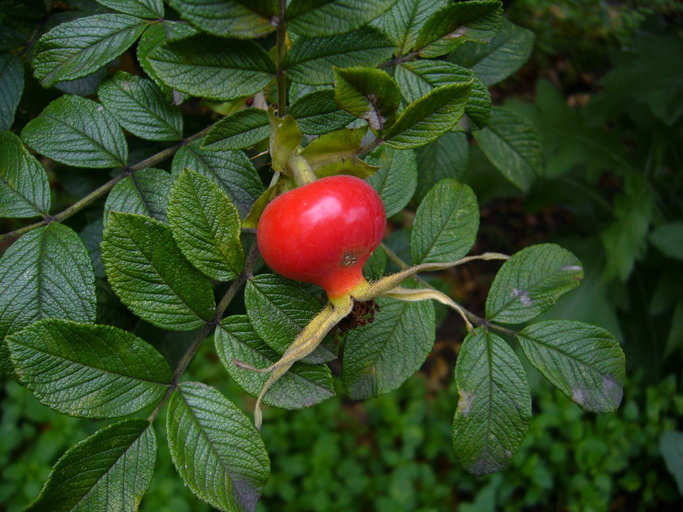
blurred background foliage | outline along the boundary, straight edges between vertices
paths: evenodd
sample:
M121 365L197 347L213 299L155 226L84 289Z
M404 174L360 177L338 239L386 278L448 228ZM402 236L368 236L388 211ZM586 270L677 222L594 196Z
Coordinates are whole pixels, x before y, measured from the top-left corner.
M474 187L483 213L476 251L493 250L511 253L533 243L551 241L567 247L583 261L587 275L581 287L563 299L545 316L552 318L568 317L601 325L619 337L627 356L628 377L622 406L616 414L590 415L553 389L529 367L535 410L529 434L507 470L482 479L468 475L454 460L450 441L451 422L457 399L451 372L463 331L460 320L444 313L434 351L420 373L392 394L363 402L352 402L340 396L300 412L267 409L263 431L273 470L258 511L283 511L482 512L498 510L635 511L681 510L683 499L683 405L681 374L683 366L683 4L676 0L558 0L518 0L505 2L508 19L533 31L537 40L531 59L519 72L491 89L494 102L530 118L539 130L545 152L545 175L523 196L493 168L474 143L466 157L450 155L451 174ZM37 494L52 465L65 450L105 424L60 416L38 403L27 390L10 381L0 382L0 511L21 511ZM175 474L167 451L158 452L157 473L140 509L146 511L198 512L210 509L192 497ZM487 289L498 266L483 263L439 275L441 285L473 312L481 315ZM187 377L204 380L250 411L253 404L227 376L210 347L204 347ZM399 255L406 246L410 215L394 216L389 244ZM58 190L68 191L75 183L59 183ZM116 313L102 311L103 322Z

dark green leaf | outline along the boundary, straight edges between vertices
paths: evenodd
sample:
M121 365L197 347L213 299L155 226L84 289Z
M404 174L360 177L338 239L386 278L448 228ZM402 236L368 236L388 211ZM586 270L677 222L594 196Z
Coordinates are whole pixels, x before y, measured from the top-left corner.
M147 24L146 20L123 14L99 14L80 18L58 25L40 38L35 47L33 61L34 73L44 87L50 87L63 80L72 80L86 76L103 67L127 50L143 32Z
M378 191L385 207L387 218L403 210L413 196L417 182L417 166L415 154L412 150L397 150L386 146L382 146L366 158L366 162L371 165L381 167L373 175L368 178L368 182Z
M177 41L168 41L156 47L147 57L156 76L168 86L191 95L218 100L230 100L255 94L269 84L276 70L272 59L259 45L252 41L232 40L205 35L198 35Z
M517 334L518 338L526 356L532 364L561 391L586 410L594 412L611 412L617 409L622 399L625 376L625 358L617 340L607 331L602 328L580 322L559 320L541 322L528 326Z
M669 431L662 434L660 441L660 450L666 464L668 470L675 480L680 494L683 496L683 434L679 431Z
M265 190L257 172L249 158L241 151L212 151L201 148L202 141L197 141L183 147L175 155L172 166L173 175L177 176L183 169L188 168L210 178L230 196L240 212L242 218L246 217L250 210L252 205Z
M156 438L149 421L141 419L128 419L103 428L88 438L69 449L56 463L48 479L35 502L27 508L25 512L84 512L100 510L115 510L121 512L132 512L136 511L143 496L149 487L153 476L156 457Z
M188 263L174 242L170 227L156 220L136 214L111 212L105 230L102 245L102 257L110 284L117 295L128 308L141 318L161 328L181 331L194 329L202 326L213 317L215 306L213 295L209 280Z
M432 15L424 24L418 35L415 47L423 57L435 57L448 53L465 42L472 41L481 44L490 43L497 35L502 22L502 3L498 0L473 0L466 2L460 2L449 5Z
M246 392L255 397L259 394L270 375L238 367L233 361L237 360L261 368L269 366L278 361L281 356L260 339L246 315L234 315L224 319L215 336L216 352L230 375ZM289 409L298 409L314 405L335 395L331 372L327 366L296 363L268 390L264 398L264 404Z
M197 382L187 382L181 384L170 400L167 416L167 429L172 458L175 466L187 486L200 498L218 509L231 512L254 512L263 487L270 473L270 464L264 444L257 430L240 410L215 389Z
M296 33L308 37L320 37L338 34L343 34L359 28L368 23L388 9L397 0L293 0L289 3L286 13L289 28Z
M467 166L469 150L469 145L465 134L449 132L435 141L417 149L418 180L415 198L420 203L431 188L443 179L450 178L460 180Z
M558 298L579 285L583 275L581 263L572 253L554 244L538 244L519 251L503 264L495 278L486 301L486 319L503 323L521 323L532 319L551 307Z
M120 12L143 18L150 18L152 19L164 17L164 6L162 0L97 0L98 3Z
M649 236L650 242L666 256L674 259L683 260L683 222L679 221L661 225L652 231Z
M538 132L534 125L526 118L516 113L498 108L494 108L491 112L491 117L487 127L474 133L474 137L486 156L497 169L511 182L521 190L525 192L543 171L543 152Z
M16 47L21 46L26 44L26 36L19 31L7 26L0 26L0 51L10 50Z
M261 37L275 31L276 25L272 22L278 12L277 5L277 0L223 0L219 2L211 0L169 0L169 4L180 13L182 18L188 20L204 31L217 36L248 39Z
M355 119L352 115L340 109L336 103L333 90L319 90L301 97L288 109L288 113L295 118L302 132L306 134L316 135L320 135L341 129L350 123Z
M171 373L165 360L153 347L129 332L110 326L78 323L62 319L50 318L39 321L12 335L7 340L15 370L21 382L29 388L40 402L63 414L84 417L115 417L131 414L157 401L162 397L171 381Z
M373 131L377 132L382 130L387 122L392 120L398 108L400 101L400 93L395 82L386 72L375 68L356 67L342 69L334 68L335 82L335 101L343 109L357 117L366 120Z
M110 192L104 208L104 219L106 224L110 211L114 211L126 213L135 213L166 222L166 215L168 198L172 183L172 178L168 173L162 170L153 168L147 168L138 171L122 179Z
M149 56L154 50L166 41L177 40L183 39L198 34L198 30L185 22L164 20L163 22L152 24L144 31L137 46L137 59L144 72L158 85L165 89L166 84L158 77L150 62ZM174 95L174 103L178 104L181 100L176 97L180 94L176 91Z
M446 6L448 2L447 0L398 0L391 8L371 22L391 38L398 48L397 55L407 54L415 45L419 31L425 22L438 10Z
M125 165L128 155L128 149L126 140L118 124L112 115L105 111L104 107L93 101L76 96L62 96L49 104L40 114L26 125L21 134L23 140L32 149L59 162L78 167L104 168Z
M456 456L465 469L476 475L489 474L503 469L518 449L524 437L531 418L531 397L527 379L519 359L509 346L498 336L481 328L467 336L460 349L455 374L459 397L458 404L454 419L452 440Z
M256 333L265 343L278 353L282 354L306 325L323 309L323 305L318 298L311 293L306 285L274 274L261 274L248 281L245 291L245 302L248 316ZM301 360L307 363L319 363L329 361L335 358L335 354L330 347L322 344L310 355Z
M33 230L14 242L6 251L0 260L0 356L0 365L6 370L10 370L7 347L3 339L7 336L42 318L63 318L79 322L94 322L96 311L95 278L91 261L86 249L76 233L66 226L54 222L45 227Z
M247 149L264 140L269 138L270 132L270 122L267 112L261 109L253 108L246 108L229 115L216 123L206 136L202 144L202 148L212 150L236 150Z
M38 161L24 146L20 139L14 134L10 132L0 132L0 217L13 218L28 218L48 213L51 204L50 189L46 173Z
M20 59L13 55L3 53L0 57L0 132L10 129L14 121L14 116L23 92L24 86L24 74L23 65Z
M399 149L407 149L419 147L435 140L447 132L454 128L464 113L467 102L472 87L471 83L454 84L437 88L425 96L407 106L401 115L385 134L384 138L389 146Z
M313 85L333 83L333 66L343 67L360 66L373 66L389 58L393 52L395 46L388 38L376 29L369 27L365 27L359 30L345 34L311 39L301 37L297 39L287 54L284 63L288 76L292 81Z
M410 245L412 264L427 263L443 263L455 261L467 255L474 244L479 226L479 210L476 196L469 186L460 184L452 179L445 179L431 189L418 208L415 216Z
M404 97L410 102L416 101L427 94L435 88L455 83L466 83L474 80L471 92L466 105L464 114L453 131L472 131L483 128L488 123L492 104L489 92L486 86L469 70L446 61L425 59L406 62L396 67L395 76Z
M507 20L503 20L502 27L496 38L488 44L484 45L468 42L460 46L447 57L450 61L473 70L486 85L491 85L499 82L515 73L528 59L533 48L534 40L534 33L527 29L513 24Z
M381 395L397 389L406 380L424 363L433 346L435 335L434 307L430 302L405 302L392 299L380 298L376 300L381 308L375 315L374 322L351 330L346 336L344 347L342 378L351 398L360 399Z
M245 257L240 240L241 226L239 214L231 200L212 180L193 171L185 170L176 179L170 194L168 215L173 236L178 246L184 255L194 266L212 279L226 281L234 279L243 268Z
M103 105L119 122L124 128L133 134L145 139L166 141L181 139L183 129L183 118L179 108L169 103L159 88L152 81L120 71L101 84L98 90L98 95Z

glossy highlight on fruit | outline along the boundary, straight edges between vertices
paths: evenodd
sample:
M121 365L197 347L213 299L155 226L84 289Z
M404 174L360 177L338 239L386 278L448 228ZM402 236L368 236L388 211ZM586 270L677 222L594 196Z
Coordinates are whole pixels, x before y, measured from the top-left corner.
M320 179L276 197L265 209L257 226L257 241L264 260L276 272L291 279L316 284L324 288L330 299L345 296L366 282L362 273L363 265L383 238L386 225L386 214L380 197L370 184L360 178L339 175Z

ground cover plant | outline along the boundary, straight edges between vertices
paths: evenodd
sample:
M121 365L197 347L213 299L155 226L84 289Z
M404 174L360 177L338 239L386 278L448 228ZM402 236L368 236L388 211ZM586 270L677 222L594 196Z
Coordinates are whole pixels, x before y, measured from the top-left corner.
M571 252L553 243L534 244L510 256L494 252L470 254L480 226L479 207L473 189L453 178L452 169L473 140L503 178L526 193L542 174L543 151L536 126L517 111L493 106L488 87L512 75L530 55L534 34L506 20L500 1L320 0L238 2L101 0L64 3L10 0L1 4L0 215L12 221L0 240L7 247L0 261L0 363L5 374L27 388L44 405L64 415L110 421L63 453L29 510L136 510L153 477L157 449L168 451L183 482L197 497L220 510L255 510L270 471L270 460L261 434L261 404L288 409L314 406L336 394L329 362L339 365L344 391L351 399L366 399L395 391L420 368L433 347L437 322L434 304L454 310L468 330L457 359L451 444L458 462L475 476L503 470L520 447L531 420L531 392L521 360L508 342L517 343L526 359L563 393L589 412L614 412L623 398L624 356L615 337L606 329L572 319L533 321L582 282L583 265ZM483 261L501 263L480 317L459 304L424 274ZM218 366L256 400L253 420L215 387L184 378L197 352L212 339ZM381 242L387 216L414 215L404 252ZM52 205L51 183L58 183L73 201ZM168 446L157 447L156 429L164 428ZM311 225L312 233L303 245L297 242ZM294 248L303 250L301 257L288 262ZM350 187L339 204L342 181Z

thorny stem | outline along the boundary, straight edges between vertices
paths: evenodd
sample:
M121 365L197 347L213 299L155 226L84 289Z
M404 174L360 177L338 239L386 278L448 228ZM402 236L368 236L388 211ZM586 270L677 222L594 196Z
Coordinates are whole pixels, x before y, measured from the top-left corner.
M215 327L218 326L227 308L245 282L250 278L259 253L257 244L254 242L248 254L242 271L238 277L233 282L216 307L216 311L212 320L207 322L185 353L173 373L172 380L166 392L148 418L148 422L152 423L159 414L165 404L170 398L172 394L178 387L181 378L201 345Z
M286 38L287 32L285 16L286 14L287 0L279 0L279 14L277 22L277 72L276 77L278 97L277 112L278 117L284 117L286 108L286 77L284 69L284 59L286 51Z
M111 190L118 182L140 170L146 168L153 166L173 155L182 147L199 138L205 135L213 126L213 124L186 138L181 140L175 144L130 167L125 167L123 172L75 203L56 215L48 216L41 221L29 225L8 233L0 235L0 242L9 239L18 237L28 232L46 225L52 222L61 222L91 204Z

